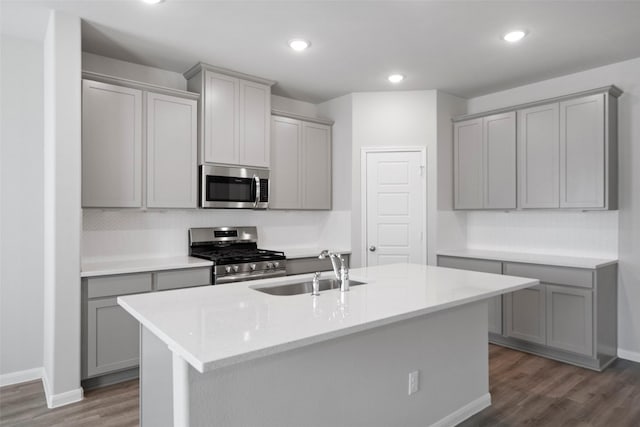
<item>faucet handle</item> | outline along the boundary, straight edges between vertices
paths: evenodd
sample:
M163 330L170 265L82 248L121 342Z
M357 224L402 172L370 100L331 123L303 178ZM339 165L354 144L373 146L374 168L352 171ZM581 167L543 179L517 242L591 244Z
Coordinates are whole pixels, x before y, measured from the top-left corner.
M311 295L314 296L318 296L320 295L319 288L319 277L321 273L319 272L315 272L314 275L312 282L312 291Z

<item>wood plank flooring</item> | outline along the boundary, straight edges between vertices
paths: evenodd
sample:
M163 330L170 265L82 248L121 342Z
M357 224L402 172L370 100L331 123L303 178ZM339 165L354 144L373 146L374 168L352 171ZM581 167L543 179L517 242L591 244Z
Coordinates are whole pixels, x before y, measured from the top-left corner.
M565 426L586 427L640 427L640 364L619 360L602 373L595 372L497 346L490 345L490 383L493 405L461 424L460 427L501 427L536 426L561 427ZM41 427L110 426L137 426L139 422L138 413L138 381L134 380L112 386L87 392L82 402L51 410L47 409L41 382L37 381L0 388L0 426Z

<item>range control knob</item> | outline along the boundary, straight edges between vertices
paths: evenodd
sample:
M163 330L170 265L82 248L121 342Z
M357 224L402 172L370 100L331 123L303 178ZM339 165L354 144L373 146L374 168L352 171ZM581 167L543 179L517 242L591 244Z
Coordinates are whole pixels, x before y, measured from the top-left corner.
M238 265L234 265L233 268L234 272L238 273L237 272L239 271L239 267Z
M225 272L228 273L232 272L231 271L231 267L230 266L226 266L225 268Z
M279 262L275 261L273 265L275 266L273 267L277 269L280 265Z
M253 272L256 268L256 264L250 264L250 268Z
M273 268L274 267L272 263L270 262L269 261L266 265L266 268L269 269Z

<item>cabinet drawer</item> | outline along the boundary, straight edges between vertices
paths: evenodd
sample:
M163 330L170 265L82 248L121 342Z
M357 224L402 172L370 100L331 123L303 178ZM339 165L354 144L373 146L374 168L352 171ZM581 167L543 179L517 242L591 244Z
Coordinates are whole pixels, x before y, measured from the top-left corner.
M142 274L131 274L107 276L87 279L87 294L88 298L94 298L112 296L117 296L130 294L148 292L152 290L152 284L151 273L146 273Z
M498 261L464 258L445 256L438 256L438 266L457 269L498 274L502 274L502 262Z
M156 285L155 289L159 291L164 290L174 289L197 286L207 285L211 285L211 269L207 267L208 268L196 268L179 270L156 272Z
M514 263L504 263L504 274L508 275L533 278L537 279L545 283L559 284L587 288L593 288L593 270L553 266L549 266Z

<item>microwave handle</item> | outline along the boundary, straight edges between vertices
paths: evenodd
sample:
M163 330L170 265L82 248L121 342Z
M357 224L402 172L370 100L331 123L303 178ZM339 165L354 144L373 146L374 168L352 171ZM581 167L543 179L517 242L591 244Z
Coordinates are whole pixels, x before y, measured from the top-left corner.
M257 208L258 204L260 200L260 194L261 190L260 185L260 178L256 175L254 175L253 178L255 182L256 190L256 192L254 204L254 208Z

